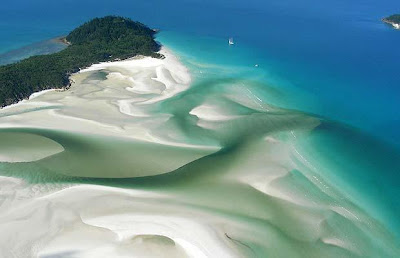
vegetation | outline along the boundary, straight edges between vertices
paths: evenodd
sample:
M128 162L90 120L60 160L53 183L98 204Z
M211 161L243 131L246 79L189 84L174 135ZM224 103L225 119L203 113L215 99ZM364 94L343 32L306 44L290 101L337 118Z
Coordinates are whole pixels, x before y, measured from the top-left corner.
M155 31L142 24L123 17L109 16L102 18L96 18L86 23L72 31L66 38L69 46L60 52L48 55L34 56L13 64L0 66L0 107L11 104L28 97L33 93L39 91L52 88L64 88L70 85L69 76L83 68L87 67L95 63L128 58L137 55L143 55L161 58L160 54L156 53L159 49L159 45L155 42L154 37Z
M400 24L400 14L395 14L393 15L392 15L383 19L384 22L391 23Z

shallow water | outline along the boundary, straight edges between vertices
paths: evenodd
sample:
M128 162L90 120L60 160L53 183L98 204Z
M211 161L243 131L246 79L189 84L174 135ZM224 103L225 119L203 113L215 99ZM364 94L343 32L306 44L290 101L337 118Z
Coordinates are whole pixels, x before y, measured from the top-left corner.
M66 48L66 45L61 42L57 39L50 39L52 40L47 40L39 42L20 48L3 53L0 52L0 65L4 65L16 62L31 56L40 55L44 55L53 53L58 52Z
M65 254L86 257L100 254L139 256L146 253L188 257L255 257L269 256L314 257L396 256L399 252L399 243L395 237L399 226L395 219L398 215L397 204L385 197L397 195L396 178L390 178L399 167L397 151L357 131L301 112L279 108L270 104L264 97L280 93L264 84L239 77L240 70L213 73L224 66L204 69L204 64L190 63L192 78L188 78L188 71L169 53L165 60L146 59L100 64L73 76L74 83L68 91L50 91L2 110L0 135L7 145L2 145L0 172L4 186L0 220L4 222L3 229L30 228L24 236L2 237L0 245L16 246L12 239L17 237L23 249L10 248L14 253L44 257ZM385 180L376 180L375 171L385 171ZM364 152L378 147L382 156L376 157L374 152ZM83 244L76 235L87 235L88 240ZM21 216L25 218L18 226L12 226ZM32 240L40 244L40 249L31 247ZM40 230L35 228L39 221L44 227ZM59 231L68 222L68 231ZM52 224L47 223L45 217L51 218ZM356 161L358 155L365 163Z
M180 58L175 59L132 62L116 65L98 65L73 77L75 84L66 92L51 91L18 105L0 111L0 230L11 233L0 236L0 249L11 257L66 255L84 257L123 257L147 254L182 257L395 257L400 255L399 165L397 95L398 76L395 68L398 60L397 40L400 34L379 22L379 18L397 6L397 1L387 1L378 5L374 1L347 3L339 1L296 3L289 1L250 2L244 6L238 1L231 1L229 11L223 2L200 4L193 2L182 5L186 12L175 15L178 9L168 4L156 2L165 8L155 10L149 2L132 5L131 1L120 1L119 5L96 2L101 8L94 10L89 1L76 8L71 2L65 5L69 17L59 14L53 3L45 3L56 12L31 20L28 27L26 21L38 14L22 12L15 16L11 15L17 5L2 6L1 35L8 35L0 44L1 51L15 50L0 56L0 62L14 61L50 48L18 47L64 34L88 17L114 12L136 17L152 26L164 29L156 38ZM25 5L22 11L40 9L44 2L36 6ZM234 35L236 44L230 47L225 39ZM299 21L301 26L293 26L291 19ZM247 29L262 24L262 30Z

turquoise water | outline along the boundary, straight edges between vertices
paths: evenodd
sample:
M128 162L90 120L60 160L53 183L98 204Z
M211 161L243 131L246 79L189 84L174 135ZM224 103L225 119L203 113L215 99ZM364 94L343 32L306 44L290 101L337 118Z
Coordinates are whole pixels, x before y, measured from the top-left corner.
M316 167L319 174L335 184L347 193L347 197L387 224L400 237L400 222L395 218L400 218L400 187L400 154L397 148L362 130L346 125L337 124L333 122L326 122L296 143L302 155ZM200 37L195 38L172 32L161 32L159 36L159 40L181 56L193 73L198 77L197 81L200 87L209 87L209 90L220 87L225 83L244 86L263 100L274 105L294 109L299 106L309 110L318 110L321 99L292 85L286 80L268 71L268 63L262 61L250 48L239 46L229 47L223 39ZM267 69L259 69L253 64L266 65Z
M398 135L400 116L397 110L397 99L399 92L400 79L396 68L400 54L398 49L399 33L381 22L381 18L400 9L400 4L396 0L374 1L315 1L309 0L302 2L292 0L278 1L266 1L250 0L245 4L240 1L198 1L177 0L173 6L160 0L134 2L122 0L112 3L105 1L87 1L80 3L73 1L41 1L35 4L25 0L19 0L0 7L0 53L68 33L73 28L92 17L115 13L143 21L150 26L194 38L207 36L223 43L232 35L236 41L234 56L245 48L251 55L251 60L236 59L237 64L243 65L259 63L261 69L269 74L268 79L274 78L277 87L294 88L294 95L298 89L312 98L303 100L286 102L287 106L342 121L360 128L391 143L400 144L400 139ZM212 42L203 44L203 48L215 46ZM222 61L217 55L212 61Z
M176 1L176 5L159 1L87 1L83 3L72 1L41 1L35 2L19 0L0 8L0 63L13 57L12 49L19 57L33 53L21 50L22 47L62 35L90 17L111 14L125 15L162 30L157 39L179 56L195 77L191 90L162 105L181 119L182 125L190 128L190 120L183 119L183 114L196 104L196 96L222 91L231 86L246 88L263 102L285 108L306 112L322 119L323 123L310 133L299 136L295 144L297 149L321 177L332 183L360 208L382 223L399 239L400 235L400 115L398 102L400 94L399 57L400 32L380 22L383 16L400 11L400 2L395 0L379 1L293 1L221 1ZM245 127L245 133L232 130L217 139L225 144L236 144L235 137L261 133L261 129L254 133L251 127ZM229 46L226 41L231 35L237 44ZM190 104L175 105L180 97ZM243 108L240 112L248 114L254 112Z

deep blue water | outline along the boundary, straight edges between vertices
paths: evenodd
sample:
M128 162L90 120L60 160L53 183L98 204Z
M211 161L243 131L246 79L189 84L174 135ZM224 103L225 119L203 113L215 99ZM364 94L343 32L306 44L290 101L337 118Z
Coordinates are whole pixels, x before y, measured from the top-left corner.
M0 55L24 46L66 34L73 28L92 17L113 14L127 16L162 30L158 38L163 43L185 58L185 62L220 65L230 71L232 76L243 77L265 83L265 87L271 87L280 93L274 95L255 87L272 104L308 112L339 121L354 127L348 130L341 127L320 127L307 141L309 148L304 148L310 157L317 159L333 172L327 176L339 178L353 185L354 196L363 195L359 199L372 199L385 214L379 216L400 235L399 215L400 199L400 155L380 140L400 149L400 32L381 22L381 18L393 13L400 13L400 0L321 0L275 0L271 1L255 0L240 1L236 0L179 0L175 1L151 0L136 1L126 0L112 1L40 0L16 0L6 5L0 5ZM228 47L227 40L231 35L237 43L232 47ZM367 134L357 134L361 130ZM212 66L207 72L212 73Z
M246 48L263 70L267 69L276 86L297 89L308 96L307 101L298 100L285 103L285 106L314 113L347 123L363 129L387 141L400 145L400 115L398 102L400 97L399 46L400 32L382 23L379 19L392 13L400 12L400 1L392 0L377 1L369 0L357 0L353 1L337 0L318 1L314 0L281 0L265 1L257 0L241 1L179 0L172 2L159 0L133 1L124 0L116 1L91 0L85 1L62 0L58 1L38 0L39 1L17 0L0 6L0 53L64 34L91 17L112 14L124 15L143 22L153 27L188 35L188 37L202 37L206 36L225 40L230 36L234 37L238 47Z

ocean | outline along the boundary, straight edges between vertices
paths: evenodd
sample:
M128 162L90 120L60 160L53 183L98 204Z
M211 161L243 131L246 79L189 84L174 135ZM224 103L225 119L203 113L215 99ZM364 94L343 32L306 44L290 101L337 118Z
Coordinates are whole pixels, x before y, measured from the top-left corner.
M135 1L45 1L17 0L0 7L0 63L8 63L29 55L54 51L61 49L48 40L63 35L92 17L112 14L126 16L160 30L156 39L177 55L193 76L193 84L186 93L162 104L159 108L175 115L180 126L199 137L187 137L192 144L210 143L214 140L228 149L245 148L237 135L244 138L260 135L269 129L281 128L283 133L292 132L294 138L288 140L284 134L281 140L290 142L298 154L294 160L310 165L307 169L291 172L291 176L301 181L299 174L315 175L340 191L343 197L380 223L398 239L400 238L400 69L400 32L381 22L381 18L400 11L400 2L395 0L374 1L316 0L279 0L266 1L256 0L242 1L178 0L173 3L159 0ZM220 97L229 94L230 87L234 90L240 90L252 100L257 114L270 110L280 109L320 120L319 125L307 132L295 131L302 126L302 122L293 122L299 127L281 126L253 121L259 116L254 115L248 123L241 123L224 127L224 132L214 138L202 132L193 132L192 121L186 115L195 105L205 101L225 103ZM227 103L225 112L235 111L243 115L254 114L245 106ZM13 165L4 165L8 175L14 169ZM201 170L202 165L192 164L193 170ZM226 154L222 153L220 162L225 164ZM230 37L234 39L235 45L227 44ZM269 120L260 115L260 121ZM170 179L166 176L159 181ZM144 179L144 184L150 184Z
M399 1L389 0L378 3L374 0L349 2L345 1L264 1L250 0L245 4L240 1L174 1L174 5L160 1L119 1L115 3L104 1L85 1L79 4L74 1L41 1L33 3L28 1L19 0L0 7L1 17L0 24L1 32L0 53L67 34L70 30L92 17L113 14L123 15L141 21L150 26L172 34L170 45L174 36L190 41L193 47L204 54L204 49L216 47L215 51L223 51L226 44L218 48L217 44L224 43L230 36L236 40L235 51L228 55L237 60L230 60L232 65L253 66L258 63L261 71L267 73L269 82L296 95L298 90L309 98L305 102L299 97L281 105L337 120L362 129L393 144L399 145L400 112L397 112L400 80L398 73L398 62L400 55L398 48L399 33L379 20L400 9ZM216 56L209 50L209 55L214 56L213 62L223 62L224 55ZM201 40L201 46L194 45Z

